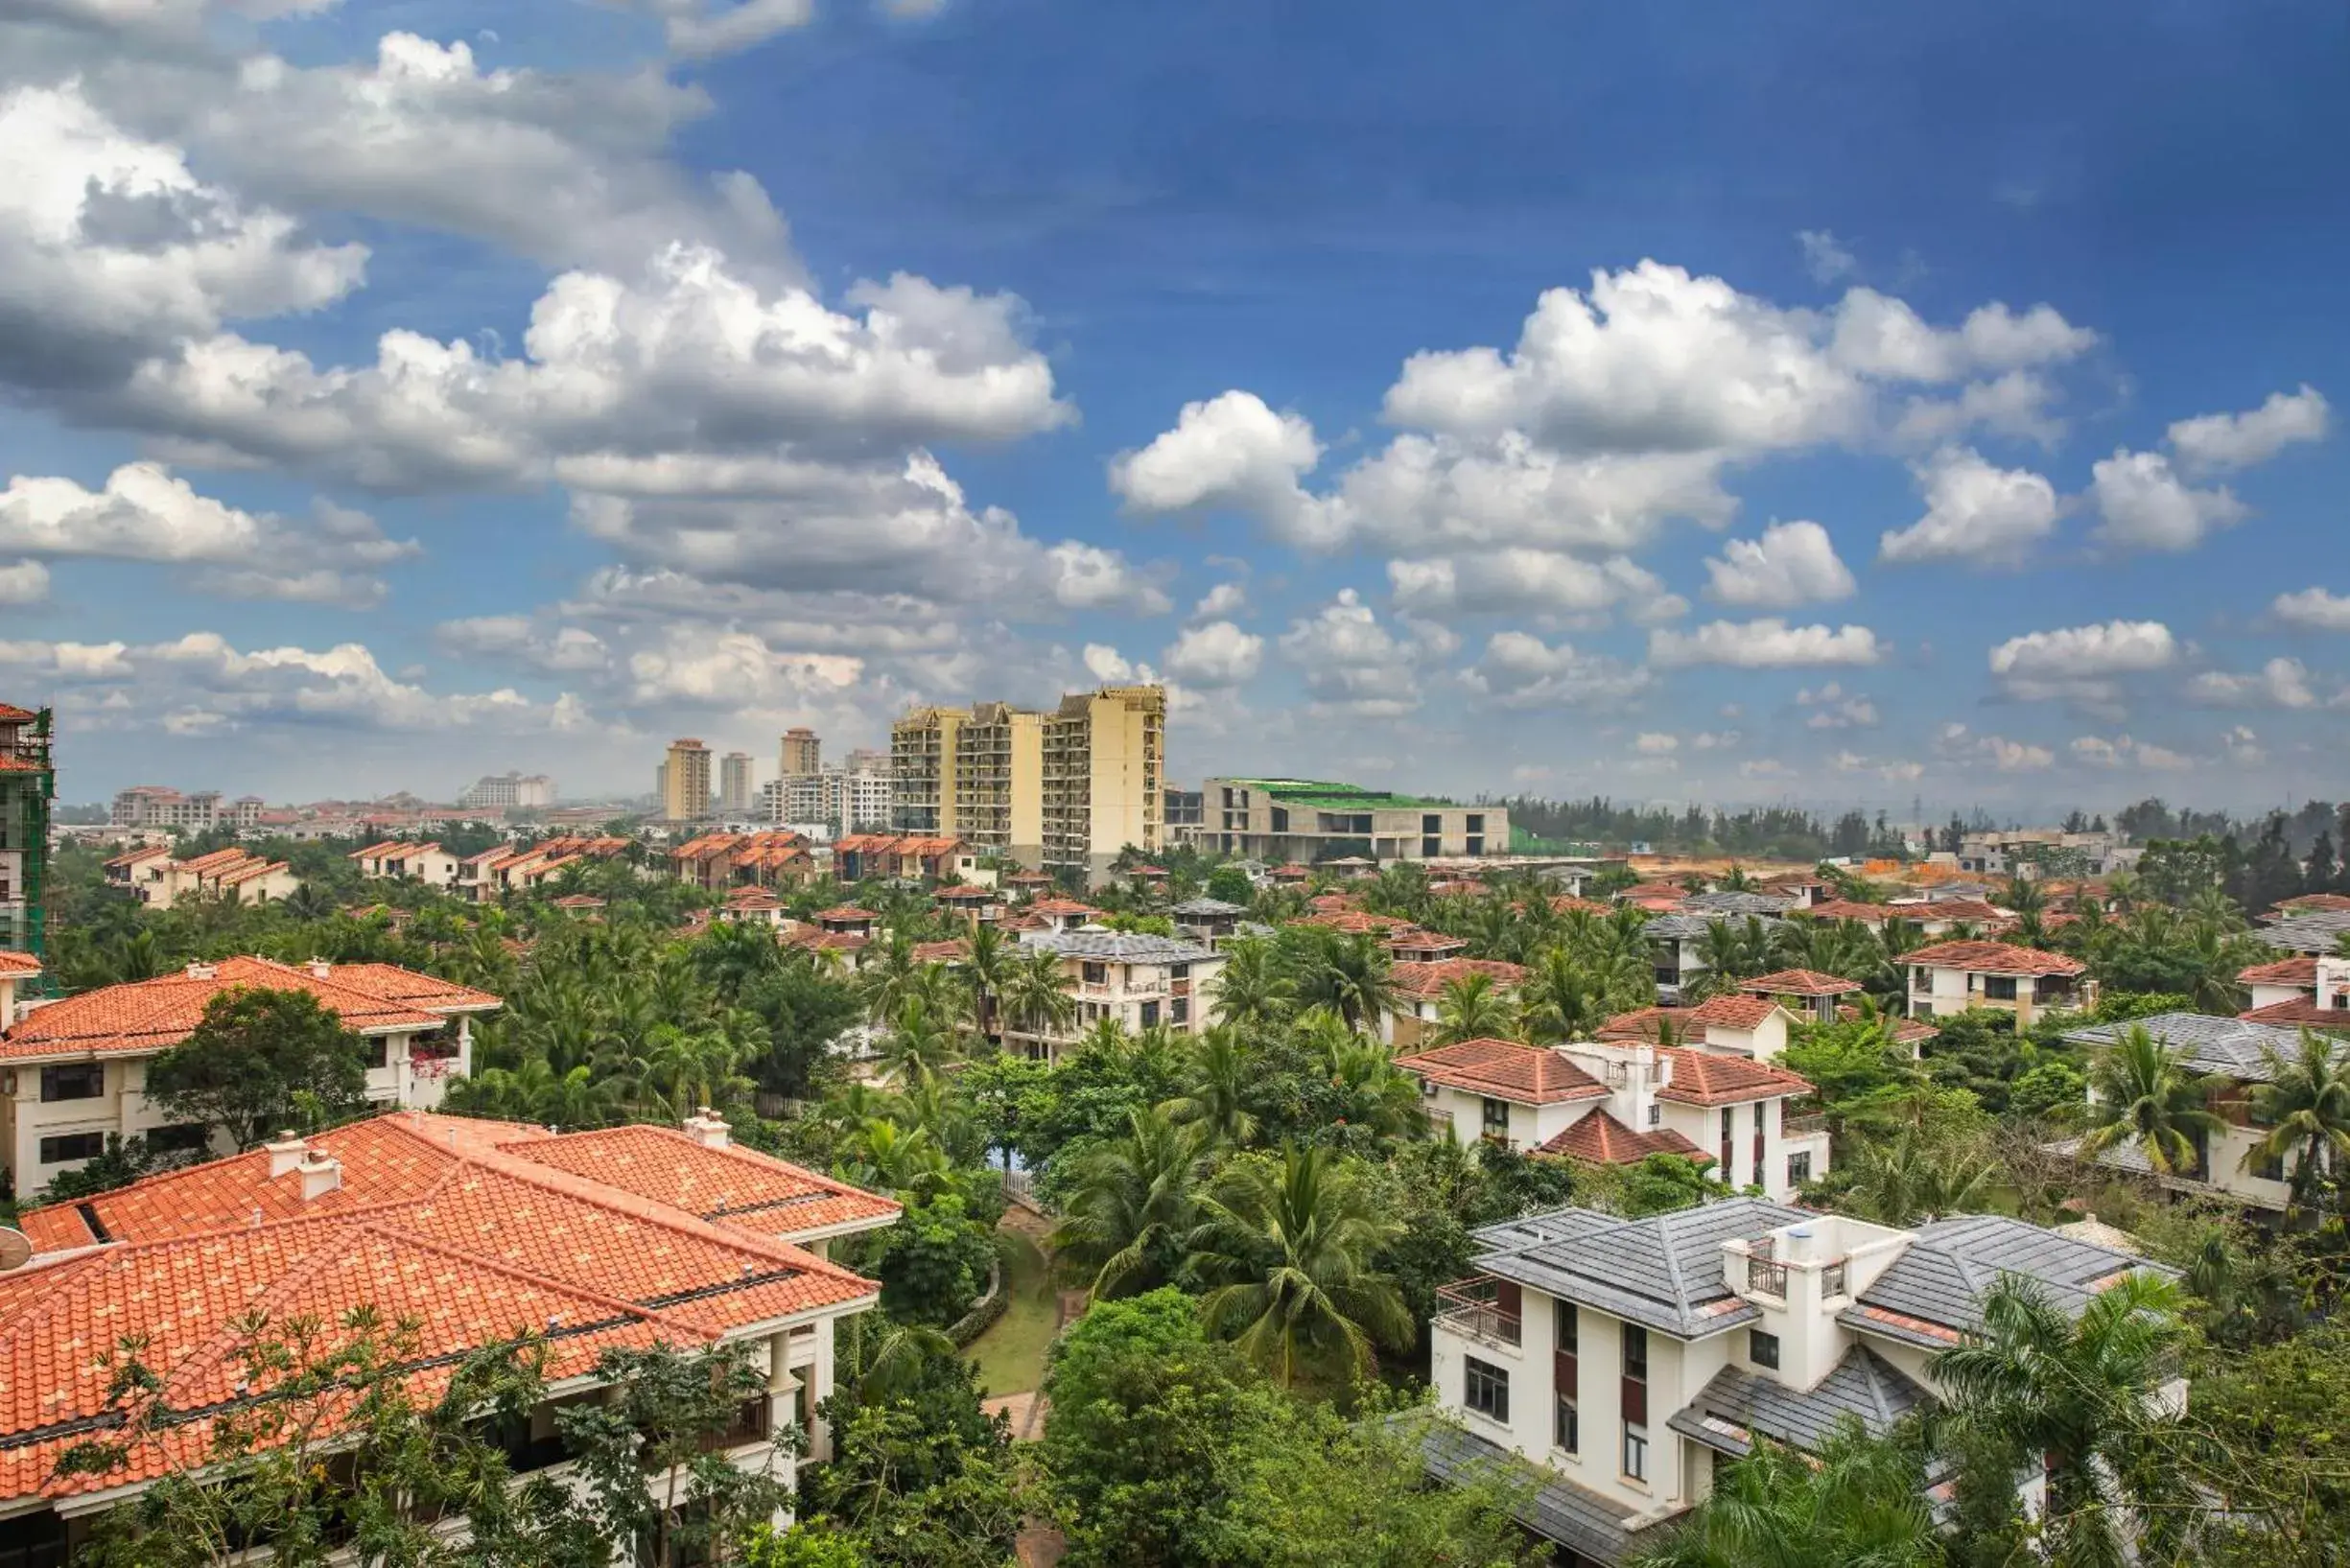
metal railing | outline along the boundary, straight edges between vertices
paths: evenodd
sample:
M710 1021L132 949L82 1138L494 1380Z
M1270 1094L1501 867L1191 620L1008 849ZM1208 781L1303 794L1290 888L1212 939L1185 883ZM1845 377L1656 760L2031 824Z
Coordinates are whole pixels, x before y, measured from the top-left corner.
M1439 1287L1437 1293L1439 1304L1434 1321L1479 1339L1513 1346L1522 1344L1522 1314L1503 1309L1497 1300L1501 1282L1490 1275L1478 1276Z
M1823 1299L1841 1296L1846 1293L1846 1263L1842 1259L1822 1267L1821 1275L1821 1294Z
M1829 1124L1827 1115L1823 1112L1785 1116L1782 1129L1784 1136L1797 1137L1828 1131Z
M1785 1263L1758 1257L1749 1257L1748 1262L1748 1289L1753 1292L1784 1298L1787 1293L1788 1267Z

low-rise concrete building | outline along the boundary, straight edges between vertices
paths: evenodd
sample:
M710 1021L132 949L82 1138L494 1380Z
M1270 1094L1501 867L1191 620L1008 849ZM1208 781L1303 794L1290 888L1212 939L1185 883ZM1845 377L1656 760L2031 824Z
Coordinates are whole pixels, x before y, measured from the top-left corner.
M1202 849L1269 861L1317 863L1362 857L1380 862L1506 853L1511 841L1506 808L1409 796L1345 784L1306 780L1212 778L1205 781L1203 817L1196 838Z
M1201 944L1165 937L1097 930L1024 931L1020 939L1024 951L1055 954L1076 1004L1075 1018L1068 1028L1006 1027L1005 1044L1033 1058L1056 1062L1092 1025L1112 1018L1131 1034L1161 1025L1187 1036L1202 1033L1213 1019L1216 984L1225 957Z

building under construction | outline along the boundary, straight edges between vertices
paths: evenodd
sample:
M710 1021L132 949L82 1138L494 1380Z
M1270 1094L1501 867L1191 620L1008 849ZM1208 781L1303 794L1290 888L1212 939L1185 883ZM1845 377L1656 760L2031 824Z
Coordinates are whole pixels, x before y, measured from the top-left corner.
M52 713L47 709L33 711L0 702L0 949L25 952L45 960L45 900L50 821L55 784L51 751Z

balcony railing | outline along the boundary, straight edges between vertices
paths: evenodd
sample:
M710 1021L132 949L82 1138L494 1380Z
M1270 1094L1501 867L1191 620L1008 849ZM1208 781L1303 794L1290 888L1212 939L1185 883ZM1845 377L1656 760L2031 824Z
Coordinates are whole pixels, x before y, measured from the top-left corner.
M1787 1291L1788 1267L1785 1263L1758 1257L1749 1257L1748 1262L1748 1289L1752 1292L1784 1298Z
M1491 1276L1479 1276L1440 1287L1435 1321L1479 1339L1514 1346L1522 1343L1522 1317L1514 1304L1506 1310L1499 1300L1503 1282Z
M1829 1131L1828 1116L1823 1112L1785 1116L1782 1130L1784 1135L1791 1138L1804 1136Z
M1846 1294L1846 1263L1842 1259L1824 1266L1821 1272L1821 1294L1823 1299L1841 1296Z

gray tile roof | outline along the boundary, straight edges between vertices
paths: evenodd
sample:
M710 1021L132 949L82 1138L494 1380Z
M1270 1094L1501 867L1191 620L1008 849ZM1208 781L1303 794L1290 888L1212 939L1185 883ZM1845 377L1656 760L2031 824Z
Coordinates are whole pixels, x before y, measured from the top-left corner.
M2130 1027L2144 1027L2156 1041L2182 1054L2186 1065L2198 1073L2224 1075L2239 1082L2269 1082L2271 1076L2264 1058L2263 1046L2270 1047L2289 1058L2298 1049L2299 1029L2189 1012L2172 1012L2133 1020L2068 1031L2062 1038L2075 1043L2096 1046L2111 1045Z
M1643 1219L1627 1220L1590 1210L1570 1208L1481 1229L1473 1234L1485 1249L1474 1261L1480 1270L1683 1339L1705 1336L1760 1319L1759 1311L1733 1294L1723 1279L1721 1243L1733 1238L1751 1239L1809 1217L1807 1211L1759 1199L1735 1198Z
M1604 1565L1620 1563L1634 1544L1646 1544L1631 1508L1556 1476L1483 1437L1422 1412L1407 1412L1397 1419L1419 1424L1422 1455L1428 1473L1441 1483L1455 1484L1498 1477L1519 1492L1512 1512L1521 1527Z
M1726 920L1743 929L1743 918L1716 912L1710 914L1675 912L1655 916L1642 926L1643 934L1653 939L1694 940L1703 937L1712 922ZM1784 924L1774 915L1757 916L1766 928ZM1782 901L1780 908L1789 906Z
M1770 916L1781 914L1796 906L1800 901L1791 896L1763 894L1735 890L1708 892L1691 895L1681 901L1680 912L1698 912L1716 918L1751 915Z
M1238 916L1247 913L1245 906L1205 897L1197 897L1173 905L1171 911L1173 915L1199 918L1226 918Z
M2019 1275L2038 1282L2056 1304L2076 1317L2103 1283L2121 1272L2139 1269L2170 1275L2175 1272L2131 1255L2003 1216L1968 1214L1932 1222L1918 1229L1915 1242L1837 1319L1846 1326L1931 1349L1944 1348L1980 1326L1980 1300L2004 1275Z
M1218 955L1193 942L1155 935L1102 931L1075 931L1071 932L1022 932L1022 946L1049 950L1062 956L1117 962L1152 964L1194 963L1212 960Z
M2350 930L2350 910L2314 912L2278 921L2252 929L2247 934L2255 940L2283 950L2324 954L2333 952L2339 937Z
M1668 1426L1718 1451L1740 1457L1751 1451L1754 1434L1816 1453L1844 1416L1855 1416L1871 1436L1881 1436L1903 1416L1933 1403L1933 1395L1866 1346L1855 1344L1819 1385L1808 1391L1793 1389L1768 1376L1727 1365L1716 1373L1684 1409L1670 1416Z

